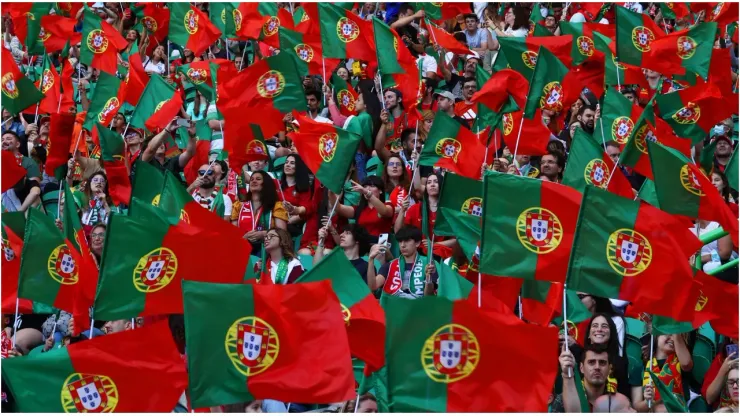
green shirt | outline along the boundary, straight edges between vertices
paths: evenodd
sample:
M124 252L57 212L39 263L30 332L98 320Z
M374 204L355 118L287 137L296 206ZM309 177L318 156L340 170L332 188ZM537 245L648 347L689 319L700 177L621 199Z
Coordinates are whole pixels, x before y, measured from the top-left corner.
M39 167L37 163L33 159L29 157L24 156L22 157L21 166L27 170L26 178L29 179L34 177L41 179L41 172Z

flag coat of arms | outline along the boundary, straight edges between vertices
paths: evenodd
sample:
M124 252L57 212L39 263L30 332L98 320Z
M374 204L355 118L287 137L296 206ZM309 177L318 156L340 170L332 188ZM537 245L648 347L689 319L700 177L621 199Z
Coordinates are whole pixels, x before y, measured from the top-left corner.
M32 105L38 103L44 98L44 94L35 87L33 82L20 71L9 49L2 48L2 57L0 69L0 87L2 91L1 101L3 109L7 109L12 115L16 115Z
M476 179L480 178L480 173L486 152L485 144L478 140L476 135L449 116L440 112L436 116L428 137L423 147L419 161L420 166L436 166L445 168L457 174L470 178Z
M3 214L0 219L2 222L2 241L1 266L0 268L2 284L0 286L2 290L1 295L2 305L1 303L2 313L12 314L15 313L16 301L18 298L18 293L19 273L25 228L25 213L21 212L9 212ZM19 308L19 313L33 313L33 305L31 301L24 299L20 299Z
M545 328L524 323L514 316L480 308L465 300L453 301L438 297L425 297L413 300L390 297L385 308L387 321L386 350L388 396L392 412L509 412L518 411L545 412L557 368L550 364L556 360L557 350L543 351L521 347L527 345L556 345L557 328ZM537 371L538 378L521 377L522 371ZM518 343L510 343L510 339L517 339ZM471 390L479 393L471 396Z
M503 174L498 172L487 172L484 178L483 195L483 220L482 224L480 268L481 272L488 274L532 280L544 280L562 283L565 279L581 200L579 192L572 188L555 183L514 175ZM519 198L511 198L515 193Z
M100 70L109 74L115 74L117 70L117 60L118 52L128 46L128 42L123 37L112 25L103 20L91 9L85 5L85 10L83 15L82 46L80 50L80 61L84 64Z
M188 382L185 367L166 320L133 330L99 337L62 348L55 348L45 353L3 361L3 378L12 393L20 412L46 413L50 412L61 413L158 412L170 412L176 405Z
M350 351L345 321L339 301L332 291L331 281L323 281L288 285L216 284L187 281L182 284L189 371L189 397L193 407L203 407L237 403L256 399L269 398L285 402L313 402L328 403L348 400L355 395Z
M627 198L633 198L634 194L630 183L622 171L612 160L601 145L596 142L590 135L579 128L574 135L571 145L566 168L563 174L562 184L581 191L587 186L596 186Z

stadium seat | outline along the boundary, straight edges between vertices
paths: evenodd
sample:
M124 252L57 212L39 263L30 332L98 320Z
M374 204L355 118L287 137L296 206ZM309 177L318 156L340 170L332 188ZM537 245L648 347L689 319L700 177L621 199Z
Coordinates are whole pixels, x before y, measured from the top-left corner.
M298 256L305 271L308 272L313 266L313 257L309 255L299 254Z
M56 220L59 217L57 216L59 207L59 190L55 191L51 191L43 194L41 198L43 207L46 212L47 216L48 216Z
M707 322L699 328L699 329L693 351L693 364L692 375L699 385L703 383L706 373L710 367L716 353L717 348L715 342L715 334Z
M273 161L272 169L271 171L277 179L280 179L282 175L283 170L283 166L285 162L286 158L284 155L283 157L277 158Z
M381 176L383 168L383 164L380 159L376 155L367 161L366 166L366 172L368 176Z

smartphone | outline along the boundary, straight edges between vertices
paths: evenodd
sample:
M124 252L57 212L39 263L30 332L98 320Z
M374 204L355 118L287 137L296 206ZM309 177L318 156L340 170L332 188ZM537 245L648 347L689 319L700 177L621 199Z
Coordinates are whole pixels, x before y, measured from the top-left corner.
M645 334L640 337L641 345L645 347L649 347L650 344L651 334L647 333L649 334Z
M730 344L726 346L726 351L728 356L733 353L735 354L735 358L737 359L738 353L738 345L736 344Z
M178 117L176 120L177 125L183 127L190 127L191 123L191 121L187 119L181 118Z
M378 244L386 247L387 249L389 246L388 241L389 235L388 233L383 233L379 235ZM386 250L382 251L385 252L385 251Z

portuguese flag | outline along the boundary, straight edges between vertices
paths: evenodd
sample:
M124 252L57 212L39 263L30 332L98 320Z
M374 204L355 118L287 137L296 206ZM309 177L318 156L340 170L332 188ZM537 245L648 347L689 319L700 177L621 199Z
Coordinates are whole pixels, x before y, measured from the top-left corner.
M605 54L604 63L605 68L604 75L604 83L607 87L611 87L631 84L638 85L643 88L650 88L641 67L619 62L617 61L614 53L611 50L603 53Z
M653 174L648 155L647 141L657 142L680 151L683 155L689 155L690 151L691 141L676 137L666 122L661 119L655 117L654 106L654 98L647 105L638 119L628 141L622 150L619 161L620 165L631 167L637 172L650 179L653 179Z
M20 412L48 413L171 412L189 382L185 366L172 337L168 322L164 320L138 329L99 337L70 345L65 348L55 348L46 353L10 360L3 360L3 378L12 393Z
M391 52L390 48L382 48L377 50L378 71L383 75L394 74L402 74L407 72L400 62L407 62L413 59L408 48L403 47L399 48L399 46L405 46L402 40L396 31L392 29L381 20L374 16L372 17L373 27L374 41L376 45L393 45L393 51Z
M436 116L422 150L419 162L420 166L438 166L449 170L454 173L473 179L480 179L480 172L483 165L486 152L486 148L476 135L446 114L439 112Z
M202 207L195 202L192 196L184 187L181 183L179 178L170 172L165 172L165 177L163 182L159 200L154 205L160 208L166 215L171 223L176 223L180 221L194 225L190 220L190 215L197 215L203 212L197 210ZM223 217L223 212L218 216Z
M581 192L589 185L599 187L629 199L634 199L634 194L630 183L619 168L608 155L601 144L597 143L589 134L578 127L572 141L567 164L563 176L562 184L573 188Z
M7 3L3 5L4 11L10 15L13 25L14 33L25 47L29 56L44 54L44 49L43 41L45 35L42 31L41 22L43 17L49 14L51 9L52 3L32 2L25 2L21 3Z
M122 204L127 204L130 199L131 193L131 185L129 177L129 173L125 158L125 144L123 139L120 134L104 127L99 123L96 123L93 135L97 137L100 145L101 153L101 158L108 177L109 193L115 205Z
M14 314L18 295L19 273L21 261L21 253L24 242L25 228L26 221L24 212L5 212L0 218L2 225L1 231L2 235L2 254L0 271L2 284L0 284L1 291L1 309L3 314ZM19 299L19 313L33 313L33 303L25 299Z
M128 46L128 42L123 37L118 30L101 18L95 12L85 5L83 15L82 38L81 40L82 44L80 52L80 62L91 67L110 74L115 74L117 71L117 60L118 52Z
M128 71L124 79L124 83L126 84L126 92L124 97L124 101L134 106L138 105L138 103L150 79L149 75L144 69L143 63L139 52L138 45L135 43L130 52L128 61L129 65Z
M353 59L371 62L376 62L376 46L373 41L373 23L363 19L350 11L330 3L318 3L318 10L323 54L325 58Z
M472 96L472 101L482 104L493 112L498 113L506 113L518 110L523 107L526 101L526 92L528 88L528 80L523 77L519 72L509 69L504 69L497 72L491 76L483 83L479 82L479 90ZM484 69L482 72L488 75Z
M425 28L430 32L430 40L440 47L449 52L461 55L467 55L472 53L470 49L461 43L450 33L428 21L428 19L423 20Z
M738 246L738 220L717 190L701 170L687 158L674 149L667 148L659 144L648 142L648 146L651 163L655 168L653 172L655 186L660 208L668 213L682 215L689 217L719 222L723 229L731 234L734 243Z
M156 73L152 73L150 79L141 95L138 103L131 117L130 122L131 126L138 128L146 128L147 121L159 110L163 108L168 101L173 100L176 93L175 88L171 85L162 77Z
M738 314L738 285L725 282L713 276L705 274L701 271L696 271L695 281L701 284L700 293L698 301L695 308L695 315L694 326L698 327L697 323L709 321L713 329L719 333L732 338L738 338L738 323L739 319Z
M240 3L238 7L237 11L241 16L241 24L237 25L237 35L242 38L247 38L257 40L275 48L280 48L279 37L279 31L285 28L291 30L295 29L292 17L287 9L278 7L277 3L269 2L255 2L253 3Z
M487 172L484 179L483 194L483 202L484 206L481 239L480 269L482 273L533 280L545 280L555 282L564 282L567 270L569 255L577 220L581 196L576 190L556 183L542 181L535 179L495 172ZM519 198L509 198L516 193Z
M663 16L667 19L682 19L693 14L690 8L690 3L686 2L668 2L666 3L658 3Z
M614 38L616 31L614 25L606 25L598 23L569 23L564 21L559 23L560 30L565 35L572 35L571 57L573 65L578 65L592 57L597 51L606 52L602 42L595 41L594 31L608 38Z
M221 32L209 20L207 15L203 12L187 3L172 2L167 4L170 11L170 15L168 35L168 39L180 47L191 50L195 56L199 56L221 37Z
M266 398L287 402L312 403L329 403L347 400L355 396L351 359L346 326L339 301L332 291L332 283L328 281L286 285L214 284L186 281L182 287L185 318L186 342L188 349L189 397L193 407L216 406Z
M472 13L469 3L445 2L447 3L422 2L424 3L409 3L416 10L424 10L426 17L436 21L452 19L456 18L458 15Z
M341 114L346 116L357 115L357 112L355 106L358 99L358 94L351 85L347 84L347 82L336 74L331 75L331 83L334 88L334 91L336 95L336 103L337 103Z
M382 309L365 282L354 267L349 261L342 250L336 249L325 257L308 272L299 278L296 283L316 282L322 280L329 280L336 295L339 300L346 326L350 351L354 357L361 359L371 372L377 371L385 365L384 349L385 339L385 317Z
M474 284L462 276L448 264L442 263L436 263L439 278L437 296L453 301L463 299L468 299L470 294L474 287Z
M22 179L26 176L27 170L21 166L19 164L18 160L13 152L9 150L2 150L0 153L2 156L2 162L0 166L2 166L2 175L0 175L2 179L2 184L1 189L3 193L17 184Z
M32 300L70 312L75 311L75 302L81 289L79 284L80 278L79 273L80 269L73 256L72 249L65 238L54 223L54 219L35 209L30 209L28 213L23 241L19 274L18 293L19 298Z
M145 29L150 39L149 45L146 51L146 55L151 55L156 46L162 44L166 45L165 40L168 34L170 19L170 8L161 7L161 3L141 3L145 6L136 13L137 19L139 23L135 26L142 35ZM153 37L154 42L150 41Z
M214 82L218 69L225 65L224 70L232 71L233 73L237 72L234 62L226 59L215 59L203 61L194 61L188 64L177 67L177 72L182 73L187 79L205 98L212 102L216 99L216 85Z
M41 71L40 79L35 83L36 87L46 96L39 104L38 111L41 113L46 113L48 114L55 113L60 106L61 96L61 84L59 75L56 69L52 63L49 55L44 55Z
M83 128L91 131L96 123L100 123L106 126L110 125L122 104L126 93L125 84L117 77L106 72L101 72L99 75L83 126Z
M180 112L183 104L181 90L177 89L171 96L171 97L156 105L154 113L145 121L146 129L153 132L158 132L165 128Z
M638 106L634 104L615 88L608 88L605 93L603 104L601 111L601 116L594 130L593 137L596 142L603 143L610 141L614 141L618 143L621 150L626 145L641 114L642 109Z
M161 197L160 195L164 182L164 176L160 170L148 163L140 162L136 162L136 166L131 197L136 198L146 204L156 205ZM132 215L134 210L132 205L129 209L129 214Z
M547 154L547 146L550 140L551 133L548 127L542 122L541 113L541 109L537 108L533 118L524 117L524 111L516 111L509 113L504 113L501 122L500 129L503 135L503 139L511 151L515 148L518 154L534 156Z
M389 297L386 308L386 352L388 393L391 412L545 412L557 369L553 364L559 353L554 349L542 351L524 346L557 344L557 331L555 327L545 328L524 323L514 316L477 307L466 300L454 301L438 297L429 297L413 300ZM539 377L521 377L535 371Z
M58 15L45 15L41 17L41 27L43 34L39 34L43 43L43 47L47 53L62 51L70 45L75 45L80 42L82 34L74 31L78 20Z
M621 6L615 6L616 26L616 54L619 62L637 66L644 67L643 63L650 62L646 59L651 49L652 43L666 35L652 19L649 15L637 13ZM655 70L659 71L663 68L656 68Z
M293 142L307 167L312 171L321 184L337 194L341 193L350 167L354 161L354 157L362 138L358 135L339 128L327 123L320 123L300 115L294 111L294 116L300 125L300 130L287 135Z
M658 312L667 304L671 303L671 291L675 285L691 285L692 272L687 259L701 247L702 243L678 220L671 215L649 205L627 199L595 187L585 187L569 265L567 283L569 289L589 293L593 295L630 301L642 301L641 309L649 313Z
M112 216L108 224L106 240L100 271L100 281L95 301L95 317L103 320L124 319L140 316L182 313L182 296L179 285L182 280L196 280L220 283L241 283L248 264L251 247L238 230L214 214L204 209L188 211L188 218L173 225L166 218L164 212L146 203L134 199L131 205L136 207L137 217ZM218 262L218 273L213 272L213 263L203 261L203 250L204 246L224 256Z
M322 64L322 49L321 38L318 33L304 33L284 28L280 28L279 33L280 46L281 52L294 56L298 73L300 76L315 75L324 75L324 67L326 67L326 71L332 71L339 63L339 59L329 59L325 58Z
M222 33L222 37L226 39L232 39L237 37L237 28L241 28L242 19L243 17L238 10L238 3L230 2L213 2L209 7L209 16L210 20L218 30Z
M483 213L482 182L452 173L447 173L442 184L434 228L434 234L440 236L450 236L457 237L466 255L471 257L476 247L466 247L462 241L478 241L481 229L480 221ZM464 235L468 237L459 237Z
M2 108L8 110L12 115L16 115L32 105L38 103L44 98L44 94L39 91L31 80L24 76L17 66L9 49L3 47L0 65L2 89L1 104Z
M689 88L666 94L657 94L655 99L660 117L667 122L679 137L691 139L693 145L703 141L710 133L715 124L732 116L734 110L726 105L722 92L713 83Z
M571 46L573 41L573 37L569 35L545 37L531 37L525 38L511 37L498 39L501 47L500 52L503 52L510 68L518 72L523 75L525 79L530 80L537 64L541 45L552 55L558 58L566 67L570 67L572 63L571 52Z
M649 68L661 68L663 73L667 74L682 75L688 72L695 73L705 79L708 77L714 42L717 31L717 23L712 22L698 24L690 28L671 33L651 43L649 54L643 58L642 64Z
M555 317L562 313L564 291L566 295L566 303L569 331L574 328L577 332L577 326L572 325L588 320L593 316L578 298L576 292L571 290L564 290L563 283L555 283L533 280L524 280L521 289L521 300L522 316L525 321L545 326L551 323ZM584 337L577 333L572 337L581 342Z
M73 145L72 140L72 134L75 125L76 113L55 113L51 114L50 118L49 133L47 141L47 157L44 166L45 172L50 176L59 179L63 179L65 174L70 155L69 149Z
M229 152L230 157L241 157L251 146L252 138L244 132L252 131L250 124L256 124L265 138L285 129L283 119L284 115L294 110L304 111L306 107L305 96L301 79L297 72L294 58L287 54L278 54L255 63L236 75L230 74L223 68L218 69L218 105L224 119L224 150Z
M576 74L572 72L554 55L548 50L541 46L538 54L537 63L530 79L530 84L524 111L524 116L530 119L534 117L536 109L549 110L555 113L566 111L574 101L578 99L582 88Z

